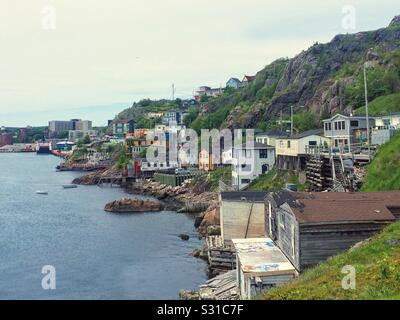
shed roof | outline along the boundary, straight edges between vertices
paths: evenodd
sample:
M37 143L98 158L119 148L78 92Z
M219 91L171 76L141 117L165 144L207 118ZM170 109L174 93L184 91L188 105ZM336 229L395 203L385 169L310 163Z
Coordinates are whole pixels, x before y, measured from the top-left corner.
M221 192L221 199L227 201L232 201L251 202L264 202L264 199L267 193L268 192L260 191L238 191L236 192Z
M277 206L280 206L286 203L290 206L299 223L304 224L308 223L339 222L360 221L358 222L373 221L392 221L396 219L390 209L391 207L400 208L400 191L386 192L374 192L366 193L362 192L354 193L316 192L307 193L282 191L278 193L273 193L272 196Z
M272 129L270 130L256 133L255 136L264 136L281 137L288 137L289 135L289 133L283 131L278 129Z
M323 135L323 130L321 129L312 129L314 130L309 130L299 133L295 134L291 136L290 135L290 139L299 139L307 137L313 135Z
M295 273L295 269L291 263L277 246L273 242L270 238L250 238L246 239L233 239L232 241L236 250L237 255L240 262L241 268L244 273L249 273L257 275L265 275L263 276L278 274L291 274Z
M258 142L253 142L253 144L252 145L245 143L238 145L235 146L234 149L269 149L273 148L274 149L275 147L270 145Z

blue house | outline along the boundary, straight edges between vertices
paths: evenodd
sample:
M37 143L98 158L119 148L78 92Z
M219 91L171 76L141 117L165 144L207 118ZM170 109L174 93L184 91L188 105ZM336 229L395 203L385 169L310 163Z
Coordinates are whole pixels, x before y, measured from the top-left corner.
M242 84L242 83L239 79L235 78L231 78L227 81L226 86L226 87L230 87L236 89L240 88Z

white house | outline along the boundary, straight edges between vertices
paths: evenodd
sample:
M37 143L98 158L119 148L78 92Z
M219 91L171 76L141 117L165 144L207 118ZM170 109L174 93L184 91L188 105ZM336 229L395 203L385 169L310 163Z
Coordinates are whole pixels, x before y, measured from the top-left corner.
M388 115L378 117L374 117L375 121L375 128L389 127L394 127L394 129L400 129L400 112L395 112L397 113L392 113Z
M367 141L367 121L365 116L347 116L340 114L338 114L328 119L323 120L324 126L324 136L328 138L332 139L332 143L333 147L337 148L341 148L345 151L351 152L352 148L352 145L363 143ZM375 125L375 118L371 117L369 119L369 126L371 130Z
M246 143L233 148L232 161L232 185L239 190L249 185L251 182L262 174L268 173L273 167L275 163L275 147L257 142L252 143L254 144L248 146Z

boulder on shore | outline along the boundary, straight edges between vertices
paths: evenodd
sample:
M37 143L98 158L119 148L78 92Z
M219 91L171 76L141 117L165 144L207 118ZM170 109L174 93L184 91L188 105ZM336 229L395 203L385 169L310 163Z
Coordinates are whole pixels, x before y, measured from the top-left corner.
M199 233L204 236L208 235L207 230L208 232L208 227L212 225L216 225L219 226L220 222L220 216L219 207L213 207L215 208L210 208L205 212L202 220L198 228ZM218 234L217 230L214 230L214 234Z
M157 200L146 200L134 198L124 198L119 200L115 200L109 203L105 206L104 210L108 212L122 213L147 212L157 212L163 210L163 206L161 202Z

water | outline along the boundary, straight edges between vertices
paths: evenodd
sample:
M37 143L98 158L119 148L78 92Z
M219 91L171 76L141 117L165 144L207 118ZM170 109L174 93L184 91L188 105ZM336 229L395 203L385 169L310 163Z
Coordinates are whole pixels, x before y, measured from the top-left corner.
M38 156L34 154L0 154L0 299L177 299L179 289L194 289L206 280L205 263L189 255L192 250L201 246L191 217L173 212L168 212L122 215L111 214L103 211L104 206L107 202L126 196L122 189L100 188L96 186L80 186L76 189L62 189L62 184L68 184L80 173L66 172L55 172L54 168L60 161L53 156ZM44 276L41 272L44 265L53 265L56 269L56 290L43 290L41 283ZM188 242L183 241L177 236L181 233L187 233L192 236ZM49 195L37 195L36 190L47 190Z

